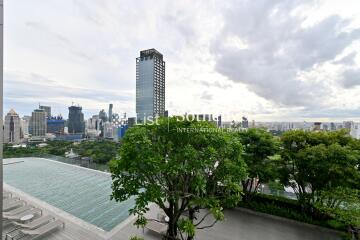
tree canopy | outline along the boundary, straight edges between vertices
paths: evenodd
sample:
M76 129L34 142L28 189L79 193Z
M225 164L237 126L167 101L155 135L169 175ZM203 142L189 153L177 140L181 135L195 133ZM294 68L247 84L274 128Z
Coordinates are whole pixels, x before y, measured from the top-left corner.
M245 177L245 164L242 158L242 146L239 140L231 133L219 131L212 123L196 121L180 121L175 117L170 118L161 118L157 124L152 125L136 126L128 130L123 140L119 158L111 162L110 166L113 182L112 187L113 191L112 198L118 201L123 201L135 195L136 203L130 213L137 215L136 225L143 226L150 220L145 218L145 214L149 209L149 203L156 203L165 213L169 217L166 239L182 239L184 234L189 239L193 239L197 228L205 228L213 225L203 226L203 219L196 219L195 214L202 209L209 210L205 216L210 215L214 216L215 222L223 219L223 208L234 206L241 200L241 188L239 184ZM184 214L188 215L187 219L180 216Z
M283 184L292 186L297 195L300 202L305 205L311 205L321 197L318 193L338 187L346 187L353 188L358 187L359 177L359 172L356 167L359 157L359 152L351 147L352 138L345 131L327 132L288 131L282 135L283 148L281 161L282 165L281 172L281 179Z
M257 192L260 183L267 183L276 179L277 177L277 171L276 158L272 158L278 152L279 148L279 144L274 138L271 133L269 133L264 129L258 129L252 128L245 131L239 133L240 140L244 148L244 152L243 156L247 166L248 179L247 179L242 182L244 191L248 200L250 200L251 195Z

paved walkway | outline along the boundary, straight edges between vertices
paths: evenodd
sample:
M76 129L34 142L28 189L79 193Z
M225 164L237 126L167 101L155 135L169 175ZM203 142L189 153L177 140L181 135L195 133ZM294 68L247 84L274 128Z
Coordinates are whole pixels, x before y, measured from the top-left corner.
M214 227L203 230L197 230L196 239L201 240L340 240L339 233L328 229L293 221L264 214L254 212L244 209L234 209L225 211L225 220L217 223ZM132 224L133 220L126 222L121 226L118 226L110 232L98 231L92 227L88 226L81 221L75 219L59 210L55 210L51 207L9 186L5 186L11 191L29 203L44 210L44 214L50 214L65 222L65 229L60 229L42 239L55 240L127 240L132 236L140 236L147 240L161 240L160 236L152 233L148 230L138 229ZM149 217L155 218L159 210L154 204L150 208ZM212 219L208 217L204 224L212 223Z
M337 232L328 229L301 223L281 218L270 216L266 214L259 214L248 210L235 209L225 211L225 220L217 223L214 227L204 230L197 230L196 239L203 240L337 240L341 239ZM153 234L147 230L137 230L129 224L123 230L121 236L118 235L119 239L129 239L129 237L135 235L143 237L150 240L160 239L159 236ZM211 223L211 219L208 219L207 223Z

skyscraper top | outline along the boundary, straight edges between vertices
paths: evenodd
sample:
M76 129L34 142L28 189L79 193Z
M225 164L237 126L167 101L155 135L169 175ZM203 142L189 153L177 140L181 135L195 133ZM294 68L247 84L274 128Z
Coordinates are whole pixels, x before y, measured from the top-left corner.
M149 49L140 51L140 58L148 57L153 58L155 56L161 60L163 60L163 55L155 49L153 48L151 49Z

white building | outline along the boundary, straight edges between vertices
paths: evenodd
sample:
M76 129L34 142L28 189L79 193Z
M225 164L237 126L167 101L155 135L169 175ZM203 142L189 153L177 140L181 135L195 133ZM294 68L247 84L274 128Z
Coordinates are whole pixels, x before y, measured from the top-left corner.
M29 134L29 125L31 117L29 116L23 116L20 121L21 129L21 136L24 138L28 138Z
M20 136L21 130L20 119L18 114L12 109L11 109L5 117L4 130L4 143L20 143L21 139L21 134Z
M350 134L353 138L360 139L360 128L359 124L354 124L354 123L351 125Z

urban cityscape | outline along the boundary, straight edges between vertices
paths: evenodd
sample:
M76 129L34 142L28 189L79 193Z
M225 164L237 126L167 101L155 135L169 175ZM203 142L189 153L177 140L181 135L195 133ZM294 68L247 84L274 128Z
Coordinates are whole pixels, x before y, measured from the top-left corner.
M111 0L103 4L65 0L68 3L34 4L54 25L22 16L21 30L39 35L35 40L28 34L31 47L12 30L6 30L6 20L15 26L14 14L5 16L5 47L4 98L2 126L2 239L97 240L185 240L206 239L273 240L360 239L360 113L358 109L360 14L357 1L346 7L324 1L267 2L263 1L194 2L186 1L172 5L159 1L156 8L144 2L140 5L123 1L124 6ZM71 28L70 35L63 35L52 15L65 16L63 25ZM17 56L22 51L34 54L34 61L23 60ZM9 11L27 12L17 3L9 6ZM83 30L82 43L77 44L76 39Z

